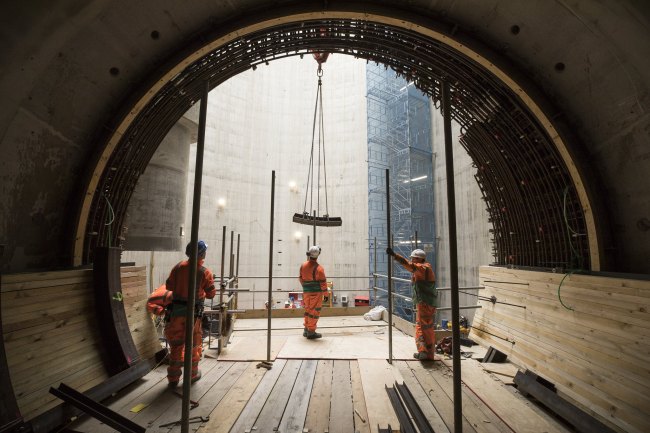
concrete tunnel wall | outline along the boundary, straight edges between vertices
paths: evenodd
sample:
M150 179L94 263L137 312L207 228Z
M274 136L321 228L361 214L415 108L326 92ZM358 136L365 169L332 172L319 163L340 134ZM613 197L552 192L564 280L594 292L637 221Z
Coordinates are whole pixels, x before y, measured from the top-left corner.
M27 3L4 5L0 20L0 94L3 99L0 109L0 242L6 246L0 262L2 273L67 268L72 262L70 248L76 211L87 175L107 133L113 131L118 114L129 109L131 97L160 75L161 66L202 35L227 22L272 5L277 11L284 3L267 1L167 3L163 9L158 2L90 1L63 0L55 5ZM451 32L463 32L486 45L509 61L513 69L528 76L555 107L555 116L565 122L584 145L584 161L597 175L591 181L607 203L614 243L608 246L619 262L610 269L622 272L650 273L650 183L645 180L650 168L650 119L648 113L650 81L649 3L631 0L614 2L588 0L529 2L418 0L407 3L395 1L381 2L399 15L404 9L445 24ZM377 7L375 2L346 2L347 7L370 11ZM323 2L301 2L303 7L321 12ZM328 8L335 8L342 3L329 1Z
M1 92L5 100L0 110L1 159L0 243L6 244L1 268L6 272L67 267L71 262L69 245L81 181L116 113L126 108L123 102L165 62L203 31L272 2L258 1L236 6L230 2L198 3L191 6L170 4L161 9L156 2L129 3L68 1L41 8L30 5L5 6L2 21L3 34ZM509 59L513 67L531 78L558 109L555 116L564 119L585 146L585 158L600 179L589 179L606 198L614 241L609 247L619 260L612 270L647 274L650 261L650 183L641 181L650 167L648 96L650 77L648 37L648 5L631 1L614 3L593 1L521 3L517 2L438 2L411 1L407 9L447 24L456 31L464 31ZM345 7L373 10L369 2L347 3ZM322 3L303 2L303 7L320 10ZM334 10L339 3L330 1L329 8ZM402 2L383 2L390 7Z

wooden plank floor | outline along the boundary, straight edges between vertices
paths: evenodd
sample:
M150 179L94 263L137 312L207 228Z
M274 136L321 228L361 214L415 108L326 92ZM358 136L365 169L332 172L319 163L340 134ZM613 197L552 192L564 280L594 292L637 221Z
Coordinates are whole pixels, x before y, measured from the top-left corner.
M192 399L199 401L199 406L191 411L190 417L202 416L210 420L191 424L191 431L227 433L266 432L353 433L374 433L390 424L394 431L399 431L399 424L384 387L405 382L436 432L453 432L453 391L451 361L431 362L396 360L391 364L377 356L377 358L341 359L276 359L271 370L256 367L257 361L238 361L206 358L201 361L202 379L192 386ZM508 377L490 373L474 359L462 359L464 432L569 432L499 379ZM181 388L167 389L164 364L153 371L143 379L126 388L104 404L146 428L148 432L180 432L180 427L159 427L164 424L181 419ZM113 430L93 419L86 416L68 427L77 432L108 432ZM302 324L299 318L290 323L280 323L286 330L298 330L299 336L288 334L287 338L300 338L306 343L313 343L301 337ZM353 329L371 327L373 322L358 323L355 318L343 322ZM332 327L323 330L325 340L328 333L353 332L335 328L336 323L331 323ZM258 332L250 322L246 329L237 332ZM137 412L130 411L145 406Z

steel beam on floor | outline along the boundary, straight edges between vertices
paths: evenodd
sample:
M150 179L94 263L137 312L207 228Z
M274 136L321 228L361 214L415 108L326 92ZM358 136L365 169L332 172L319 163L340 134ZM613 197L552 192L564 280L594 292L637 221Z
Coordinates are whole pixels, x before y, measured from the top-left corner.
M127 418L112 410L68 386L61 382L58 388L50 387L50 393L64 401L69 403L120 432L121 433L145 433L146 429Z

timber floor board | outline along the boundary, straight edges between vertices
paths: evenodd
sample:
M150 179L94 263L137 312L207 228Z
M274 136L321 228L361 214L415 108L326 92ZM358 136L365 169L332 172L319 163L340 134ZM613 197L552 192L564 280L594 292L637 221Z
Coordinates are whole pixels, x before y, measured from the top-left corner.
M384 386L394 386L395 382L406 384L436 432L453 432L453 386L451 369L442 362L426 362L394 360L392 366L382 354L375 359L290 359L276 358L270 370L257 367L258 361L235 361L206 357L199 362L203 377L191 387L192 400L198 400L199 406L191 410L190 417L199 416L209 417L208 421L191 425L190 431L213 433L303 432L306 428L309 433L370 433L390 424L395 432L402 431ZM567 431L545 413L500 380L509 378L484 372L485 367L498 364L479 365L475 360L464 358L461 367L463 374L463 431L468 433L535 432L563 433ZM103 404L146 428L148 433L180 433L180 426L164 427L160 425L181 419L181 402L182 384L173 391L167 388L166 365L162 365ZM114 430L92 418L86 417L68 426L72 430L85 433L106 433ZM298 334L284 336L312 343L302 337L302 320L294 318L278 325L294 329ZM356 323L362 328L372 324L353 319L345 322L347 326ZM514 367L495 367L509 375ZM139 405L145 406L138 413L129 412ZM473 347L477 357L485 349ZM248 325L246 333L256 328Z
M274 318L272 322L271 343L271 359L279 358L290 359L388 359L388 329L385 321L367 321L360 317L322 317L318 324L318 331L323 335L322 339L308 340L303 337L303 318ZM218 359L237 361L245 361L266 359L267 332L266 328L268 323L266 319L236 320L234 333L230 343L222 352ZM397 330L393 334L393 359L411 359L414 351L413 337L408 336Z
M106 407L118 413L123 409L129 410L139 404L140 397L154 386L162 381L166 381L166 365L162 365L153 370L143 378L131 384L125 388L119 391L113 396L103 402ZM83 415L75 424L74 430L82 432L94 432L113 431L112 429L89 415Z
M216 433L228 433L255 391L267 371L266 369L256 367L255 363L247 363L247 368L237 380L237 381L210 414L210 421L206 423L203 427L207 432Z
M307 410L316 372L317 360L303 360L294 386L292 390L277 431L283 432L299 432L303 430Z
M332 399L332 376L334 360L319 360L310 398L304 426L308 431L321 432L327 430L329 424L330 414L330 407Z
M354 412L352 396L352 388L350 370L350 361L346 360L335 360L334 365L332 383L332 388L336 393L336 398L332 398L330 411L329 430L330 433L342 433L354 431Z
M272 369L267 371L249 400L230 430L232 432L243 432L252 428L257 416L262 409L286 364L287 360L277 360L273 365Z

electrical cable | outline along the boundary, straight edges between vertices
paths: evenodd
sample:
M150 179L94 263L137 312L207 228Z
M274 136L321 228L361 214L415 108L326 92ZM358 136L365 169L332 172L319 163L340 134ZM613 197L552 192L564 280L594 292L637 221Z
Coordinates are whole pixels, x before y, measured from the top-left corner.
M112 240L111 231L111 226L115 219L115 214L110 202L106 196L106 195L102 194L104 197L107 203L108 207L110 211L110 221L104 224L109 227L108 228L108 247L111 247L111 238ZM107 215L107 220L108 218L108 213Z
M566 208L566 204L569 187L567 186L564 191L563 204L563 213L564 219L567 229L568 239L571 250L574 254L576 259L577 259L578 269L569 269L562 279L558 286L557 295L560 302L563 307L568 310L574 311L574 308L565 304L562 299L561 294L561 288L563 283L566 278L574 273L582 271L583 258L574 247L570 237L572 233L577 236L579 234L573 230L569 224L567 214Z

